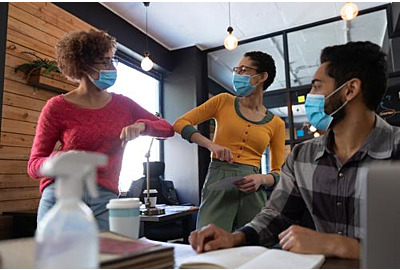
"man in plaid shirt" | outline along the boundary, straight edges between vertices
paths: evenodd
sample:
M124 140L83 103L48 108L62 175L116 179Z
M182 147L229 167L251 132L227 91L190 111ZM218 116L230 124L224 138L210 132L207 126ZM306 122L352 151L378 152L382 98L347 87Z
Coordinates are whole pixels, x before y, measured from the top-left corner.
M374 162L400 159L400 128L391 126L374 113L386 90L387 79L385 55L378 46L370 42L350 42L344 45L326 47L321 54L321 63L312 80L312 87L305 104L307 116L310 122L320 130L328 130L320 137L296 145L288 157L281 171L280 180L266 205L252 221L232 234L211 224L190 234L190 244L198 252L243 245L258 245L271 246L279 242L284 250L302 253L315 253L344 258L359 258L360 252L359 239L363 237L363 228L360 222L360 202L364 196L364 179L360 178L359 172ZM314 226L307 227L296 225L306 211L311 215Z

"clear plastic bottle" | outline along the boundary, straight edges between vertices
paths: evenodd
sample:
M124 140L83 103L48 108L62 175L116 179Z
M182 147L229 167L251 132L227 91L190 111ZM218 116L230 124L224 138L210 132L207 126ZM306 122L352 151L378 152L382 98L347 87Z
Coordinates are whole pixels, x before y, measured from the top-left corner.
M87 188L92 197L97 197L96 180L96 167L100 165L105 165L108 157L102 154L86 152L69 151L50 158L44 163L41 169L42 175L56 178L56 194L57 202L43 218L38 225L35 235L36 249L36 268L99 268L99 239L97 223L90 208L81 200L85 182Z

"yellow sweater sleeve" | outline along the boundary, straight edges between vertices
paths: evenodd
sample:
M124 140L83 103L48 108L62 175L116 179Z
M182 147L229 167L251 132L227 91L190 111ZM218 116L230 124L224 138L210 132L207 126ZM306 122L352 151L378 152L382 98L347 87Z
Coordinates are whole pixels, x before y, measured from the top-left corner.
M283 165L284 161L285 149L285 124L283 120L279 118L278 119L275 131L271 139L270 144L271 167L270 171L273 175L276 181L279 180L275 177L279 178L280 170Z
M190 140L191 135L196 132L198 132L193 126L215 117L216 114L221 107L229 96L229 94L224 93L213 97L205 102L201 105L191 110L176 120L173 126L175 132L181 134L184 139Z

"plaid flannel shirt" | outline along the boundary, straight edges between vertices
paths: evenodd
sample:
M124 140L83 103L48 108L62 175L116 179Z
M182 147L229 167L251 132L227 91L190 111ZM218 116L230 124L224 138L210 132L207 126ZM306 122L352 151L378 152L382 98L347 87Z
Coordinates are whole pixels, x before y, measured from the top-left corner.
M328 132L320 137L296 145L287 158L281 172L280 180L266 205L254 219L239 230L245 233L247 245L259 245L270 246L279 242L278 234L300 220L305 211L309 211L316 230L320 232L335 233L359 239L363 234L360 222L360 203L365 193L365 188L360 172L374 162L400 159L400 128L392 126L376 115L376 122L374 128L361 148L352 157L342 164L332 151L334 141L333 130Z

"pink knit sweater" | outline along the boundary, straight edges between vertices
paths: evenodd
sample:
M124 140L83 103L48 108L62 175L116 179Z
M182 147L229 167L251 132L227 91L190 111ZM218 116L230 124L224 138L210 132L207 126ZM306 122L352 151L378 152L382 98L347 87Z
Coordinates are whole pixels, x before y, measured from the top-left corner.
M39 169L43 163L48 157L57 153L58 151L54 151L55 144L60 140L62 146L59 151L78 150L93 151L103 153L108 156L108 165L98 169L98 177L97 181L99 185L118 194L118 183L124 150L121 146L122 141L120 140L119 136L123 127L139 122L145 123L146 129L142 135L148 135L160 137L170 137L174 135L173 127L166 121L158 118L147 111L135 102L125 96L112 93L112 100L105 107L98 109L89 109L81 108L65 100L63 95L61 95L51 98L44 107L39 118L30 158L28 162L28 174L33 178L40 178ZM48 178L42 178L40 182L40 191L42 192L46 186L55 180Z

